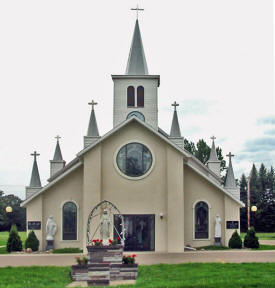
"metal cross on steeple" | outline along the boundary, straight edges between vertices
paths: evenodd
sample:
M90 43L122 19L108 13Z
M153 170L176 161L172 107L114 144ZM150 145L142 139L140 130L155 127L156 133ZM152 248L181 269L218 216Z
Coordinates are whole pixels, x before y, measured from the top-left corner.
M236 155L233 155L230 151L228 155L225 156L229 157L230 162L232 160L230 159Z
M34 156L34 160L36 160L36 157L40 155L41 154L38 154L35 150L34 153L33 153L29 155Z
M216 138L214 135L209 139L212 139L214 141Z
M94 110L94 106L98 104L96 101L95 103L93 99L92 102L90 102L87 104L92 106L92 110Z
M171 103L171 106L174 106L174 110L176 111L176 107L180 105L175 101L172 105Z
M138 12L140 11L144 11L144 9L139 8L138 5L138 3L136 8L132 8L130 9L136 11L137 15L137 20L138 18Z
M61 139L62 138L58 135L55 137L57 140L58 142L60 138Z

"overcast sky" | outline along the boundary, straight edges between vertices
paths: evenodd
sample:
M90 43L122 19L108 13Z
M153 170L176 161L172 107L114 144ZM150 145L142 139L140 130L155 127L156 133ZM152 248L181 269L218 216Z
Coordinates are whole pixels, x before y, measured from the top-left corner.
M24 187L29 184L33 160L30 155L35 149L40 153L38 163L42 183L46 185L49 174L49 161L54 155L55 137L58 133L62 138L60 143L64 159L68 162L83 148L83 137L87 131L90 109L87 104L92 98L99 103L96 107L96 116L101 136L112 129L113 85L111 74L124 74L132 37L136 15L130 8L136 7L137 1L130 0L102 1L38 0L16 0L12 1L0 1L0 92L1 101L0 126L1 135L0 148L0 187L6 194L13 193L24 199ZM165 1L148 0L137 2L146 11L140 13L139 21L148 67L150 74L160 74L159 101L159 126L169 133L173 111L171 104L175 100L180 103L178 111L182 135L188 139L196 142L203 137L210 144L213 133L217 137L216 144L222 148L224 155L230 151L234 154L233 165L236 177L249 172L253 162L258 166L262 162L268 166L275 165L275 122L273 88L273 13L272 0L176 0Z

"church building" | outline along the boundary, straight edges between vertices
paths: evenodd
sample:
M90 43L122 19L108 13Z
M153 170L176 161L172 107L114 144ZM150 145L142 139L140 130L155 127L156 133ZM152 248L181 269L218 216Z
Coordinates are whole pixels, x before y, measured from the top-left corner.
M127 66L125 74L111 75L114 84L113 105L113 129L100 137L95 112L95 102L91 101L91 113L87 133L84 137L83 150L79 151L74 159L67 164L63 159L58 136L53 158L50 162L50 177L47 185L42 188L37 163L37 152L33 152L34 160L30 184L26 189L26 198L22 204L27 210L27 230L34 230L40 242L40 250L46 250L46 223L51 215L56 224L57 230L54 240L54 248L77 247L86 251L87 239L87 222L93 208L104 200L114 204L123 216L125 227L125 251L183 252L186 246L197 247L211 245L218 239L221 245L226 245L235 229L239 230L240 210L244 205L240 200L240 193L235 181L231 159L233 155L229 153L229 164L225 186L221 184L220 166L213 137L210 156L206 166L185 149L177 114L177 102L173 103L173 117L169 135L158 126L158 89L160 85L160 75L149 75L138 20L136 21ZM220 219L218 224L216 218Z

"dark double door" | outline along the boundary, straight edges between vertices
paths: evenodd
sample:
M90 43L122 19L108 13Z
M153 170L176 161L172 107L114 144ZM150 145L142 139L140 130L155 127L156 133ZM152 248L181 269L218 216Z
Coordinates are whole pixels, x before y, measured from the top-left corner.
M155 215L127 215L123 215L124 219L125 231L125 244L124 251L155 251ZM115 221L115 226L119 233L121 233L121 225L120 218L115 216L114 223ZM114 233L115 237L117 237L117 233L115 230Z

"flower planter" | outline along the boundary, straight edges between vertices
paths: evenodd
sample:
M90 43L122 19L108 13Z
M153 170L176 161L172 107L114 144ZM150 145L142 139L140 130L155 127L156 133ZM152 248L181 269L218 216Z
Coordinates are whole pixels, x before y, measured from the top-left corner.
M88 277L88 265L72 265L72 267L71 276L73 281L87 281L91 278Z
M138 273L138 264L110 264L110 279L113 280L133 280L137 279Z
M123 247L122 245L118 244L119 245L99 246L91 245L93 246L87 246L88 254L88 264L97 263L122 263Z

